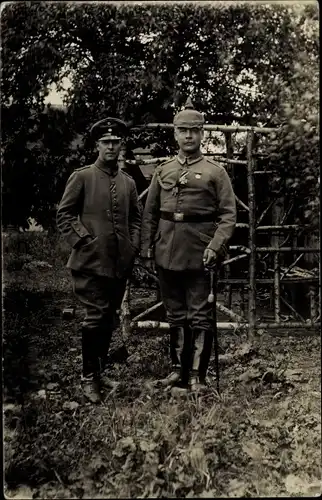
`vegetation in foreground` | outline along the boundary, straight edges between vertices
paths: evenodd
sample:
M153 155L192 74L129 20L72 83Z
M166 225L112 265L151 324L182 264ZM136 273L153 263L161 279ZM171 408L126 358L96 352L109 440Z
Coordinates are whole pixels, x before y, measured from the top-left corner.
M222 334L220 340L223 353L220 357L221 373L221 396L213 389L199 398L173 399L169 392L153 389L151 381L168 373L167 334L148 331L134 332L128 346L131 356L125 364L110 363L113 375L123 382L118 393L108 395L101 406L93 406L84 402L79 387L81 365L79 331L82 312L72 297L67 274L63 266L64 246L59 247L60 257L55 254L55 246L49 245L47 235L30 238L31 258L23 258L26 264L21 269L17 263L22 255L14 252L7 255L4 298L5 314L4 352L5 474L7 493L9 497L52 498L136 498L298 496L314 496L320 494L321 397L320 388L320 338L302 331L293 336L263 336L250 344L241 334ZM150 293L147 289L139 289L133 302L140 309ZM62 309L68 305L76 306L75 320L63 320ZM116 334L113 346L120 340ZM46 264L40 265L46 255Z

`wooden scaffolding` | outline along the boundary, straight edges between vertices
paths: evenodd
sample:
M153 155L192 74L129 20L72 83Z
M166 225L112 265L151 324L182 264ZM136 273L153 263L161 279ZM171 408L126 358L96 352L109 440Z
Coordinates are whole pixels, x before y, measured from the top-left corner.
M224 134L226 149L226 153L205 153L225 165L234 187L235 168L246 170L248 201L244 201L236 196L237 207L248 214L248 223L237 222L237 227L248 231L248 245L230 245L228 255L224 263L224 277L217 281L225 286L224 305L216 301L216 310L228 317L227 321L217 323L218 329L246 330L250 338L261 330L282 328L289 329L296 328L315 329L320 328L320 287L319 274L303 271L294 275L294 269L301 258L310 253L319 254L320 248L305 246L297 246L297 232L304 228L294 224L284 224L288 215L279 210L279 199L276 195L257 217L256 212L255 184L257 176L266 176L267 181L277 173L273 170L256 169L256 154L254 150L257 138L263 134L275 133L278 129L258 127L214 125L207 124L203 127L208 133L217 132ZM125 341L133 329L169 329L168 322L149 320L145 319L148 315L162 306L162 302L157 298L157 302L135 317L131 316L131 282L128 281L120 311L121 329ZM309 288L310 317L306 319L284 298L280 291L285 284L292 287L303 283ZM257 317L256 294L258 285L270 286L274 312L273 320L263 322ZM237 158L233 150L232 134L241 132L246 134L246 150L242 160ZM244 290L247 290L247 310L243 313L234 311L231 306L232 286L239 288L243 306L245 302ZM256 266L258 259L273 255L273 269L265 277L257 277ZM231 278L230 267L234 262L248 260L248 278ZM147 160L133 160L133 164L149 164L156 166L169 158L154 158ZM257 246L258 234L263 232L271 236L269 246ZM173 124L161 124L151 123L144 126L144 130L173 128ZM281 313L281 303L291 312L292 320L283 320ZM272 216L272 225L260 225L269 210ZM286 267L281 267L285 255L292 256L292 262ZM158 283L158 277L146 271L149 278ZM139 194L140 199L146 197L149 187ZM283 242L281 236L289 232ZM291 236L292 244L286 245Z

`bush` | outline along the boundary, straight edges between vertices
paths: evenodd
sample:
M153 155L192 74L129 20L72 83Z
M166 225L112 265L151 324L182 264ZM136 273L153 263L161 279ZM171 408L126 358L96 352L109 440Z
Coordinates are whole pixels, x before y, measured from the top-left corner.
M65 266L71 249L58 233L50 235L45 232L23 232L21 233L3 233L3 255L4 269L8 271L18 271L22 269L25 264L29 264L35 261L42 262L46 262L58 268Z

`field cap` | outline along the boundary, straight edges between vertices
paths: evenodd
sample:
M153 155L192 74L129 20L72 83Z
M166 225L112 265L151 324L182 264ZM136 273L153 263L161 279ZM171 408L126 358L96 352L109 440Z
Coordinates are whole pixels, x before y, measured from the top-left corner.
M128 129L127 124L123 121L116 118L108 117L97 122L91 127L90 131L91 135L95 142L103 140L120 140L126 136Z

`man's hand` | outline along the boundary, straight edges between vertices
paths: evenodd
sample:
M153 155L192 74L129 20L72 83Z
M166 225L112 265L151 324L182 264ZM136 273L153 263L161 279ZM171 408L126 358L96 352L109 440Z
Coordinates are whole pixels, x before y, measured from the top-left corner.
M208 248L206 248L203 255L203 261L204 267L208 268L212 268L215 267L217 260L217 254L212 249Z

